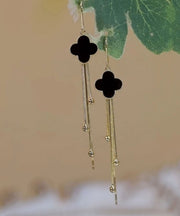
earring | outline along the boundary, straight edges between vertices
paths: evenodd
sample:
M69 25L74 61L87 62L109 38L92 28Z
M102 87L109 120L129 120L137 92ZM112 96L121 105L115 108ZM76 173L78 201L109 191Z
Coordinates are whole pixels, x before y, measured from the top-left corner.
M105 71L102 78L96 81L95 86L98 90L102 91L104 96L106 97L106 102L107 122L107 133L106 138L105 136L106 141L110 143L111 155L111 181L110 192L115 194L115 201L116 205L118 203L117 196L116 177L115 169L119 164L118 156L117 153L116 138L115 129L114 116L113 101L113 97L115 93L115 91L120 89L122 86L122 81L114 77L114 74L111 72L109 64L108 45L108 38L106 35L104 43L106 54L106 64Z
M82 0L79 5L80 11L81 23L81 27L80 36L77 43L72 45L70 50L73 55L78 56L79 61L82 63L82 78L83 98L84 119L83 127L82 128L84 132L88 132L89 142L89 149L88 154L91 159L92 167L93 170L95 168L94 163L94 147L92 141L91 131L90 118L89 106L94 103L94 100L92 96L90 82L90 78L88 61L90 60L90 56L96 53L97 52L97 48L96 44L90 42L90 40L86 33L84 19L83 0Z

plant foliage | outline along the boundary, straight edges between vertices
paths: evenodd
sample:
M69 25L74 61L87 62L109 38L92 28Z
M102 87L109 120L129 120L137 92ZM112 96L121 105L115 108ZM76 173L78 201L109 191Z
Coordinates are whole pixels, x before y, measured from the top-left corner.
M95 11L96 19L96 24L98 32L101 32L101 37L98 43L99 48L103 49L103 44L105 32L108 32L108 36L109 54L116 58L120 58L123 52L128 32L128 22L132 28L136 35L139 39L148 49L157 54L168 51L173 50L180 53L180 0L84 0L84 9L88 11L89 9L93 9ZM79 6L80 0L73 0L78 8Z

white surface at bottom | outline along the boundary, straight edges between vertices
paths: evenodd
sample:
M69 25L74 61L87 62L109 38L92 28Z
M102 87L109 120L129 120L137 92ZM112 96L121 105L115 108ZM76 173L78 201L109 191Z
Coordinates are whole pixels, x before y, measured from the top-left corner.
M134 182L130 181L126 181L118 183L118 205L114 206L114 196L107 190L108 186L108 183L103 183L84 184L76 188L73 192L71 197L67 201L63 201L56 192L51 191L38 197L37 197L30 201L19 201L0 210L0 216L109 216L107 215L116 216L180 216L180 165L175 166L177 167L166 168L154 176L145 176Z

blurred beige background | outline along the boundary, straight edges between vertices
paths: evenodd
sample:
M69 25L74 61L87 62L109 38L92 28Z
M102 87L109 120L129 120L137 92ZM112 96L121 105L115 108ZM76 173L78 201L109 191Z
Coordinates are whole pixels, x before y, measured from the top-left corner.
M105 101L104 97L93 88L93 92L96 102L91 111L93 136L96 152L96 171L91 171L89 158L87 157L88 143L88 137L81 130L83 117L82 108L82 97L80 64L76 58L70 54L69 47L79 38L79 22L74 23L67 8L67 1L63 0L1 0L0 13L0 55L1 59L0 68L0 191L10 189L26 193L33 181L44 181L56 188L59 188L73 184L86 181L105 180L109 181L110 173L109 146L104 140L106 128ZM111 66L113 71L123 82L123 89L117 93L114 101L115 109L118 151L121 164L117 171L118 179L131 178L140 174L158 170L161 166L175 164L180 158L180 102L179 97L180 93L179 76L180 59L178 54L171 52L158 56L148 51L139 41L130 29L124 55L119 61L111 59ZM99 51L97 55L93 57L90 64L92 85L104 73L105 54ZM94 18L92 13L85 16L88 31L93 34L94 30Z

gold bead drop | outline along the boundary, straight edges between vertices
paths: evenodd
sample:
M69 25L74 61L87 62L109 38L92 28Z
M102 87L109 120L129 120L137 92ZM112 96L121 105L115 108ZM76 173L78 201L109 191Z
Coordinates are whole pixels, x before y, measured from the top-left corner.
M120 163L118 159L115 159L113 162L114 166L119 166Z
M89 149L88 156L92 158L93 156L94 158L94 153L91 149L90 151Z
M86 132L88 131L88 125L85 123L82 128L83 131Z
M105 139L107 142L110 142L110 136L106 136Z
M90 105L95 103L95 102L94 98L89 98L89 99L88 101Z
M114 185L111 185L109 189L111 193L115 193L116 191Z

